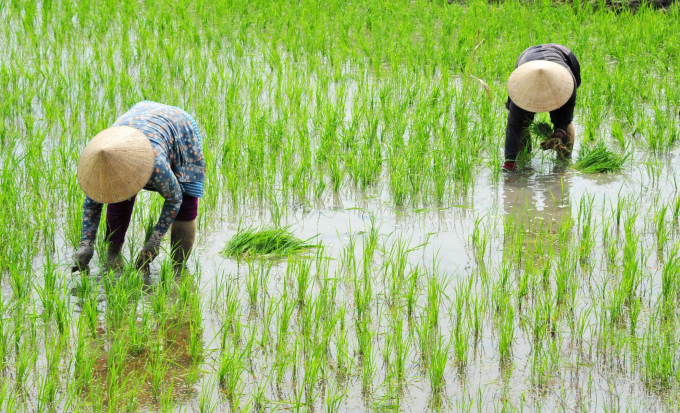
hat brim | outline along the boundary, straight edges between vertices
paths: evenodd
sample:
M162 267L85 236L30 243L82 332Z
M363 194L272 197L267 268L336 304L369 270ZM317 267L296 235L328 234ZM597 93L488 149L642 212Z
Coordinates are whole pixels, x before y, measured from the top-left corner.
M77 176L79 185L85 194L96 202L109 204L123 201L137 194L146 184L152 175L155 161L154 151L150 141L142 132L134 128L125 126L117 126L105 130L96 135L86 146L80 156L77 171Z
M571 98L574 88L574 81L573 76L569 70L557 63L543 60L537 60L525 63L516 68L509 77L507 87L509 97L516 105L525 110L536 113L553 111L561 107Z

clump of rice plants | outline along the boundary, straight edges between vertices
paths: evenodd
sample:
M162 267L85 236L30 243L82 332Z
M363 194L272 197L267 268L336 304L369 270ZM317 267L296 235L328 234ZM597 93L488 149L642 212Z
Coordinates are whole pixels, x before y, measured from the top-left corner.
M621 170L623 166L629 157L629 154L618 154L609 149L603 141L599 141L593 145L584 145L579 152L579 156L574 167L584 173L603 173Z
M254 256L285 256L302 252L319 247L321 245L310 243L314 237L304 240L297 238L289 231L289 227L265 227L259 228L253 227L249 227L244 229L239 228L237 232L230 240L222 251L223 254L231 257Z
M553 132L553 129L551 124L547 122L541 121L537 121L532 123L528 129L532 135L537 138L542 142L548 140Z

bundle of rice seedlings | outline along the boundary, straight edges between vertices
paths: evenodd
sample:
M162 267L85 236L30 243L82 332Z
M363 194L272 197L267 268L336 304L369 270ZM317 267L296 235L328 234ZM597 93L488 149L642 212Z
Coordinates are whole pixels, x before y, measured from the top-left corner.
M250 227L245 229L240 228L227 244L222 251L223 254L234 257L245 256L285 256L305 251L306 250L319 247L321 245L308 242L315 237L306 240L302 240L296 237L289 231L289 227L278 228L272 227L268 227L258 228Z
M553 132L553 128L550 123L541 121L537 121L532 123L528 129L533 137L537 138L540 142L547 141Z
M627 152L625 155L618 154L609 149L605 143L601 140L592 145L583 145L580 150L578 159L575 164L574 167L584 173L600 173L617 171L621 169L630 156Z

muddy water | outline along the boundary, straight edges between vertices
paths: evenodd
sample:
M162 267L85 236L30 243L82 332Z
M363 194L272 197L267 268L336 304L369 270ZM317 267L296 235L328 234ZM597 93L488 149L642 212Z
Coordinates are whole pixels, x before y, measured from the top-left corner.
M365 192L356 191L346 185L337 193L327 190L320 199L305 206L287 205L279 220L301 238L314 238L323 245L330 276L342 276L341 255L353 236L357 243L357 256L360 256L362 238L374 222L379 229L381 245L387 250L399 239L416 248L408 256L410 264L439 274L447 279L441 313L441 333L447 339L452 329L449 312L458 282L474 277L473 294L479 294L478 283L480 267L473 250L472 238L476 220L490 239L485 260L492 281L508 247L507 222L526 227L531 223L544 225L539 232L526 231L527 245L539 237L554 245L556 229L566 221L577 221L581 201L592 198L594 222L599 225L603 210L608 216L619 198L634 200L638 217L636 226L647 258L644 270L651 275L641 290L646 300L653 304L659 291L661 262L657 257L654 237L649 225L654 205L672 204L676 196L678 153L661 158L637 153L637 160L653 162L658 174L650 176L644 163L634 162L622 173L602 175L584 175L539 154L524 172L503 175L496 181L487 168L479 170L470 193L451 207L418 209L393 207L387 188L377 187ZM451 351L446 371L441 410L501 410L504 403L516 409L541 410L600 410L616 408L643 410L664 410L668 408L666 391L651 392L636 373L600 355L597 348L599 308L596 292L608 278L600 227L596 230L594 251L588 264L582 264L576 271L581 274L576 313L584 314L589 311L584 350L574 352L567 324L559 325L562 336L560 366L544 388L537 389L530 381L532 346L520 323L528 321L518 316L511 368L499 358L497 333L491 318L487 317L479 342L470 342L468 364L462 369L456 368ZM203 345L207 355L196 383L192 385L176 384L175 411L199 411L198 399L208 394L219 411L231 411L230 404L217 384L220 318L209 308L220 280L233 279L241 287L242 324L263 323L249 314L246 284L249 268L247 264L222 256L220 251L237 230L239 223L256 226L272 224L271 209L243 206L236 212L227 210L200 235L193 260L199 267L204 322ZM402 411L432 411L432 394L426 373L422 370L414 337L400 402ZM385 343L382 334L376 337L376 372L373 382L373 398L367 399L362 391L360 373L351 375L343 384L346 394L339 411L360 412L369 410L384 393L385 368L380 355ZM265 378L274 360L273 355L256 353L251 374L246 373L242 404ZM267 410L289 410L287 402L293 399L292 384L288 374L280 390L272 382L266 385ZM184 351L188 333L181 330L175 352L175 363L170 370L177 380L192 375L190 359ZM287 261L273 261L266 292L270 303L282 295ZM351 282L340 282L337 300L348 304L347 325L353 325L354 305ZM155 410L160 407L144 390L139 402L142 410ZM381 293L384 286L376 281L376 307L383 307ZM314 411L325 411L321 395L313 404ZM64 260L73 252L60 245ZM350 347L356 347L356 337L350 332ZM643 312L639 324L644 326L649 315ZM384 314L376 310L373 318L376 322ZM159 276L156 263L151 278ZM379 322L384 331L387 321ZM669 244L678 239L674 233Z
M654 197L671 200L675 191L674 183L678 175L673 156L662 163L658 180L647 175L644 166L634 166L622 173L607 175L583 175L567 167L557 165L551 159L536 157L527 171L502 176L497 183L487 171L480 171L471 194L458 205L444 209L417 210L392 207L387 196L377 188L371 198L362 197L348 190L326 194L312 207L299 208L289 207L282 216L281 223L289 226L301 238L316 237L324 246L326 255L337 259L329 261L329 274L338 273L339 257L352 236L369 231L372 216L381 233L381 243L388 245L399 238L414 246L423 245L409 254L409 262L447 275L450 281L444 293L452 298L457 281L474 275L479 268L473 254L471 240L475 220L481 219L483 228L490 236L488 263L490 267L502 263L505 246L504 221L544 222L548 231L535 236L544 237L566 220L576 220L580 201L593 196L593 220L599 221L602 210L608 211L619 197L635 197L639 213L638 226L642 233L642 242L649 254L646 270L652 275L649 295L657 294L659 263L653 248L654 238L644 228ZM518 327L513 353L513 369L499 361L497 337L491 322L486 322L481 340L470 348L470 361L463 372L448 363L443 410L475 409L500 410L503 402L517 409L584 409L589 411L616 408L651 409L665 408L664 395L650 392L635 374L611 367L596 354L597 317L591 312L586 337L590 342L585 355L573 356L568 331L563 335L561 364L544 389L538 390L529 381L531 347L525 333ZM201 282L205 298L212 295L218 275L240 280L244 286L248 266L222 256L219 252L235 233L240 220L251 225L271 224L269 210L243 208L237 217L232 214L202 234L196 257L201 269ZM426 376L418 366L414 344L401 405L404 412L429 410L432 395ZM582 281L578 312L598 305L584 289L596 289L605 277L606 269L601 265L603 250L601 233L597 231L594 258L589 267L591 275ZM355 377L346 382L347 393L340 411L353 412L365 411L372 405L362 395L360 379ZM281 296L286 261L273 264L266 294L273 298ZM214 374L207 374L202 378L203 392L211 393L219 411L228 407L216 385ZM213 314L205 313L206 327L203 338L206 348L216 348L214 337L219 327ZM247 382L245 394L256 389L256 382L265 379L256 372ZM196 411L195 393L193 401L190 393L183 397L183 407ZM379 361L374 385L377 389L384 378L384 367ZM337 299L352 303L350 288L343 288ZM445 338L452 327L448 316L444 315L443 333ZM272 384L266 395L276 407L277 395ZM253 363L263 368L272 358L264 355ZM322 400L314 402L316 411L324 410ZM445 300L443 314L447 313L451 301ZM385 342L378 338L378 348Z

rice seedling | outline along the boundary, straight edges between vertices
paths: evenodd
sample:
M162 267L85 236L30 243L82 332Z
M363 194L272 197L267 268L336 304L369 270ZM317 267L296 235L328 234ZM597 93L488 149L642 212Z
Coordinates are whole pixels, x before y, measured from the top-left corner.
M584 173L600 173L611 172L621 170L626 162L629 158L630 154L621 155L614 152L608 148L604 141L599 141L591 146L586 145L582 146L577 159L574 165L574 167Z
M240 229L231 239L222 251L225 255L234 257L253 256L286 256L303 252L319 247L319 245L308 243L312 238L306 240L302 240L294 236L287 228L250 228Z
M505 301L504 308L499 316L498 324L499 340L499 354L502 361L505 361L509 359L511 355L513 343L515 338L514 310L510 302Z
M309 2L221 1L37 2L20 0L0 3L0 94L0 209L0 411L65 411L416 410L429 398L431 410L678 410L677 333L679 202L675 173L680 87L675 39L680 29L680 7L674 3L656 10L652 3L448 2ZM192 271L174 275L167 241L144 279L132 266L115 275L104 270L107 243L103 218L90 271L71 276L67 267L81 234L83 194L75 177L79 155L88 140L142 98L178 106L195 116L203 142L207 179L198 217L199 234ZM507 92L504 84L529 38L563 43L577 54L584 70L574 117L579 175L565 172L549 157L524 154L524 174L501 175ZM123 252L128 266L153 228L165 200L144 190L138 196ZM530 130L535 144L553 133L547 115L538 115ZM240 221L234 238L223 236ZM303 241L299 234L320 234Z

